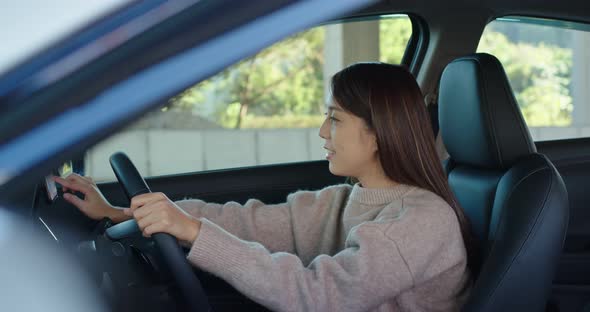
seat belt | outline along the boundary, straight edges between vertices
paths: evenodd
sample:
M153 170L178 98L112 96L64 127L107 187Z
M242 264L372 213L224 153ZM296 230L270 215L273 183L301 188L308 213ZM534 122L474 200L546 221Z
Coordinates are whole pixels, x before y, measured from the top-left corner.
M438 111L438 97L436 93L428 93L424 98L425 103L427 106L428 113L430 118L430 122L433 130L433 135L435 139L437 138L439 130Z
M443 143L439 133L440 129L439 122L439 115L438 94L429 93L425 98L425 102L427 103L427 109L429 116L433 132L433 136L435 140L436 149L439 156L441 160L446 160L449 156Z
M430 118L431 126L432 124L433 134L436 140L439 130L438 113L438 104L436 103L430 103L427 107Z

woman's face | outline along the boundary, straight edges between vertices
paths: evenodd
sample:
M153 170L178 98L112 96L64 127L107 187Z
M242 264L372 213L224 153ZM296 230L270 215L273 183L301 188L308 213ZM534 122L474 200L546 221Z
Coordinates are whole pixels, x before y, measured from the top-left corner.
M364 174L374 171L375 168L380 167L378 159L376 139L374 132L370 130L362 119L344 110L334 100L327 108L326 117L319 131L319 136L325 139L324 148L327 152L326 158L329 162L329 168L331 173L339 176L347 176L359 178Z

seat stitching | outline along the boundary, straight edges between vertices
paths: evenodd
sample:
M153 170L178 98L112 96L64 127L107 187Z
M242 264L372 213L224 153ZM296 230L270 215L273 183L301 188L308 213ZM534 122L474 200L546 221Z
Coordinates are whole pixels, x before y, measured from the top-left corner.
M486 108L483 113L489 126L490 132L487 136L491 139L491 143L495 146L497 160L502 168L504 165L502 159L502 152L500 148L498 143L498 139L496 133L495 124L491 115L493 114L492 108L490 102L487 97L487 81L483 74L483 66L478 58L474 57L472 59L477 64L479 69L478 74L482 79L482 83L479 88L482 93L483 104Z

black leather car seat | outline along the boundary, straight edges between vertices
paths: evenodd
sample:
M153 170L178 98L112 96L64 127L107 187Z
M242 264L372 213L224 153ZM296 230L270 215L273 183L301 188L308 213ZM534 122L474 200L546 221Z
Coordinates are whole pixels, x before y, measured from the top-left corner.
M514 97L501 64L495 57L487 54L475 54L454 60L445 69L441 78L439 93L439 120L441 134L450 157L445 164L450 185L471 222L474 234L478 242L481 265L475 268L475 282L470 296L464 308L465 311L543 311L551 289L552 282L565 237L569 212L566 188L559 174L551 162L543 154L538 154Z

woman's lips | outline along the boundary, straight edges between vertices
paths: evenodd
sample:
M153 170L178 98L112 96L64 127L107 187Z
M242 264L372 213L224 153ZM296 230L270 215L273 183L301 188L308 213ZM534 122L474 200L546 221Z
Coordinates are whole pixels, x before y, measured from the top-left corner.
M326 159L328 160L332 159L334 154L336 154L332 150L324 146L324 150L325 148L327 152L326 155Z

